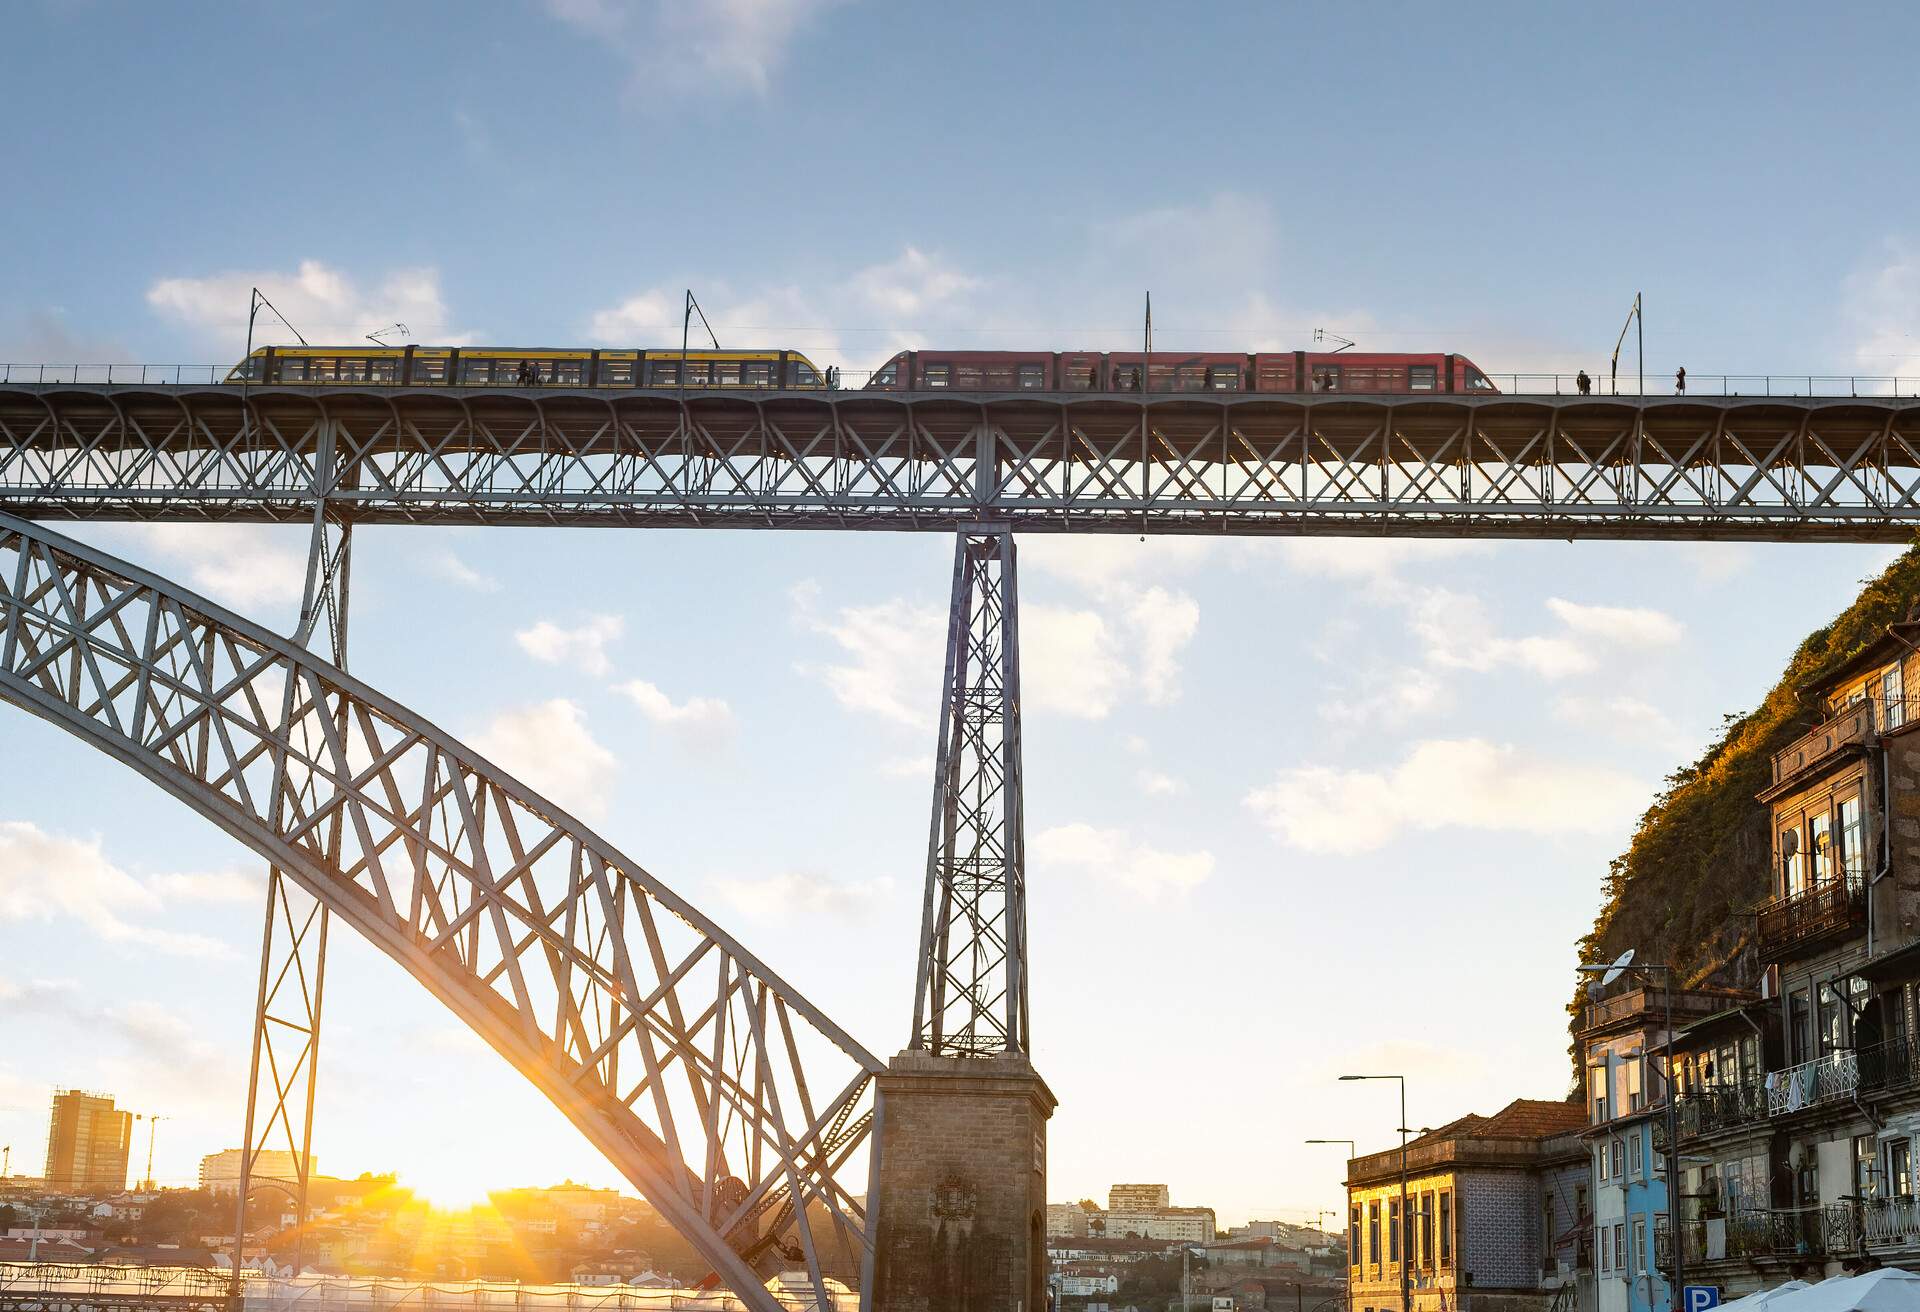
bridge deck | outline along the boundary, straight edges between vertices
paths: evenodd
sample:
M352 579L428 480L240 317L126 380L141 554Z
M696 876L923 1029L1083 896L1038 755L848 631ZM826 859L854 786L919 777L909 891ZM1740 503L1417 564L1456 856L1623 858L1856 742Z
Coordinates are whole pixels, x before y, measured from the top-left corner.
M688 393L547 388L527 390L102 385L0 383L0 508L39 518L308 521L320 496L334 515L361 523L530 524L941 530L988 521L1032 531L1907 541L1920 523L1920 399L1876 397L1283 396L1251 394Z

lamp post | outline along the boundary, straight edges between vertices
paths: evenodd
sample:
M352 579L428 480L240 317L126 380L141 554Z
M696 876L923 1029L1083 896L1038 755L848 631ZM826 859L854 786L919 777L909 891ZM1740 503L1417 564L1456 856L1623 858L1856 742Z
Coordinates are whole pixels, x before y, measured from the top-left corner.
M1351 1272L1356 1264L1355 1259L1358 1236L1354 1231L1351 1220L1351 1193L1348 1199L1349 1228L1347 1234L1349 1276L1347 1282L1346 1302L1348 1307L1352 1306ZM1324 1138L1311 1138L1304 1141L1308 1145L1345 1145L1348 1150L1348 1160L1349 1164L1357 1155L1357 1142L1350 1139Z
M1395 1236L1395 1245L1399 1252L1399 1266L1402 1303L1402 1312L1411 1312L1410 1293L1410 1265L1409 1240L1411 1236L1408 1213L1408 1176L1406 1094L1405 1076L1396 1074L1368 1075L1340 1075L1340 1081L1397 1080L1400 1087L1400 1117L1398 1125L1400 1137L1400 1194L1399 1221Z
M1602 984L1623 972L1632 971L1661 975L1665 1023L1662 1048L1664 1067L1662 1076L1667 1144L1666 1198L1672 1242L1673 1264L1669 1287L1669 1307L1678 1312L1685 1287L1684 1264L1684 1234L1677 1136L1677 1109L1673 1068L1672 969L1669 965L1634 963L1630 953L1612 965L1582 963L1577 969L1583 974L1603 975Z

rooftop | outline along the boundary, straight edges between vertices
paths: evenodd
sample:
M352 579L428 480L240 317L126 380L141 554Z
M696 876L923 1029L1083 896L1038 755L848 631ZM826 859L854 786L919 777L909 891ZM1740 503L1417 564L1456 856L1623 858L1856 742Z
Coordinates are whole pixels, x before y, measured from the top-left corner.
M1545 1141L1580 1130L1587 1122L1583 1105L1559 1100L1517 1099L1491 1116L1468 1114L1408 1141L1406 1156L1409 1170L1426 1170L1452 1165L1526 1166L1541 1160ZM1348 1167L1348 1185L1364 1185L1398 1178L1402 1154L1397 1147L1350 1160Z

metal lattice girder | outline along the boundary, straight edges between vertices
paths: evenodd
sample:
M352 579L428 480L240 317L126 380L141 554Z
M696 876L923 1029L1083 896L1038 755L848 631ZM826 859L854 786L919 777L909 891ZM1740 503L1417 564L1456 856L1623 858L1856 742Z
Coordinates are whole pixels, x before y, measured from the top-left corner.
M1006 1052L1029 1054L1017 609L1016 553L1011 531L961 533L956 546L918 969L913 1046L941 1056L983 1056Z
M858 1270L871 1239L863 1205L876 1059L706 917L595 834L428 723L300 647L148 573L8 515L0 515L0 697L60 726L131 767L267 858L403 967L543 1091L685 1237L750 1308L776 1312L752 1265L774 1245L822 1284L827 1269Z
M334 387L270 388L0 384L0 508L35 517L309 522L317 499L351 522L921 529L951 531L987 521L1030 531L1906 541L1920 520L1920 401L1912 398L1633 398L1194 394L1122 399L1081 393L985 396L852 392L688 396L642 391Z

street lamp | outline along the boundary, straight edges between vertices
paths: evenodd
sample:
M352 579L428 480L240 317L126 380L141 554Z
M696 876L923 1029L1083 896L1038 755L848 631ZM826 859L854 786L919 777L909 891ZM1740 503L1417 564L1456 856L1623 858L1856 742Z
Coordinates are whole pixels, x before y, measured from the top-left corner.
M1669 1304L1677 1308L1685 1290L1684 1261L1684 1222L1679 1168L1672 1046L1673 1039L1671 966L1661 964L1634 964L1634 949L1629 949L1609 965L1583 963L1577 968L1580 973L1600 976L1596 989L1610 983L1629 970L1650 974L1657 973L1661 976L1665 1017L1663 1050L1664 1066L1662 1077L1667 1137L1667 1170L1666 1191L1673 1257Z
M1408 1211L1408 1185L1406 1083L1404 1075L1392 1074L1373 1075L1349 1074L1339 1076L1340 1081L1397 1080L1400 1087L1400 1106L1399 1131L1401 1143L1400 1154L1400 1196L1399 1225L1395 1237L1398 1250L1402 1301L1402 1312L1411 1312L1409 1244L1411 1233Z
M1346 1302L1350 1309L1352 1300L1351 1273L1355 1265L1355 1245L1358 1241L1358 1236L1354 1231L1351 1220L1351 1195L1348 1199L1349 1213L1349 1227L1347 1235L1348 1276ZM1325 1138L1311 1138L1304 1141L1308 1145L1345 1145L1348 1150L1348 1159L1349 1163L1358 1155L1356 1141L1349 1139Z

